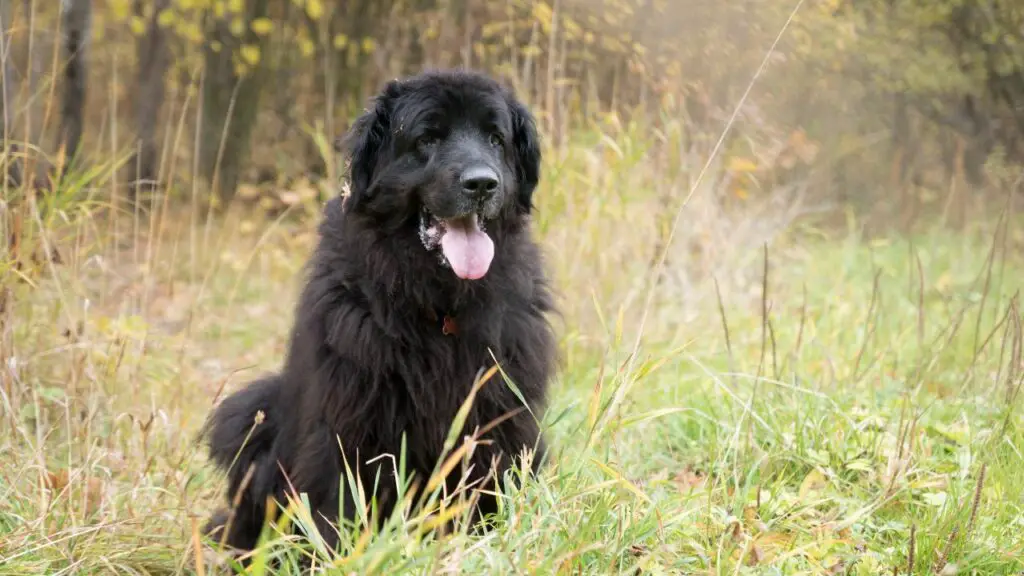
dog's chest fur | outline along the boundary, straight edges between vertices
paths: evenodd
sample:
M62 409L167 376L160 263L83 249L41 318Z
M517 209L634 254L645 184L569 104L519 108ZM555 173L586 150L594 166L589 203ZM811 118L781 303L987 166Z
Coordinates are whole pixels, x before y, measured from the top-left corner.
M308 316L296 326L320 326L319 334L296 332L291 359L297 373L318 375L316 381L305 384L317 389L302 394L325 401L308 409L332 411L323 415L334 432L351 440L351 444L384 451L398 450L404 433L410 452L436 458L454 418L476 379L497 362L507 374L523 372L508 352L519 347L505 327L511 322L521 325L531 322L519 311L512 312L509 299L527 301L529 295L518 293L516 284L504 281L502 290L489 289L490 284L480 284L466 293L431 291L428 278L403 279L386 298L353 282L345 267L355 264L349 259L326 258L315 270L299 310ZM476 397L462 433L467 434L516 407L515 399L500 373L493 374ZM500 265L494 278L485 282L500 281ZM543 356L546 351L538 349L535 354Z

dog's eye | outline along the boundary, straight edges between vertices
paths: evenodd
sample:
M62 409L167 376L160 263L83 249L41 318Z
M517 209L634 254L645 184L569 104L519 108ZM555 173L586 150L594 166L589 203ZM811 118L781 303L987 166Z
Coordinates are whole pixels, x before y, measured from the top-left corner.
M490 145L497 148L501 146L503 142L501 135L496 133L492 133L489 137L489 141Z
M431 148L437 144L439 140L435 135L431 134L427 134L422 136L418 139L416 143L419 148L423 149L427 149Z

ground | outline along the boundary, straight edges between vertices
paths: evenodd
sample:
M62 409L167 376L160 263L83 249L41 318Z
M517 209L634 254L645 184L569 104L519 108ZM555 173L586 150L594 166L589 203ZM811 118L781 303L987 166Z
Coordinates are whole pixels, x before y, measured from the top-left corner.
M818 228L784 215L749 209L747 218L713 211L713 185L698 187L685 206L689 183L664 159L620 134L612 143L586 139L548 157L536 223L561 302L562 365L546 420L555 457L539 478L507 494L499 528L484 536L430 533L431 519L416 513L390 521L380 534L353 529L339 554L318 555L316 566L332 563L337 573L722 574L1018 574L1024 571L1024 418L1019 407L1024 368L1018 291L1024 281L1024 233L1013 215L954 232L937 221L912 235L865 236L853 215L844 227ZM161 208L141 215L49 211L36 219L36 243L58 249L61 257L9 275L8 325L4 326L0 451L0 574L214 573L221 555L192 555L200 523L220 498L223 480L209 466L195 435L217 398L281 363L305 259L314 241L315 219L285 215L267 222L244 210L209 220L198 209ZM252 570L258 574L272 555L284 560L280 572L295 574L305 543L276 537L259 550ZM668 236L676 209L684 211L671 242ZM664 269L658 267L658 246L670 247ZM306 522L301 504L289 521Z

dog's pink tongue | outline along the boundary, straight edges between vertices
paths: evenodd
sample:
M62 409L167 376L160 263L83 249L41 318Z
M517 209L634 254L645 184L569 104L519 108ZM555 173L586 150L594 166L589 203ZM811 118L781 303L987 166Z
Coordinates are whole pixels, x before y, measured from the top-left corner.
M441 245L443 253L455 273L459 278L472 280L481 279L487 272L494 255L494 244L490 237L480 229L476 214L465 218L447 220L445 224L446 230L441 239Z

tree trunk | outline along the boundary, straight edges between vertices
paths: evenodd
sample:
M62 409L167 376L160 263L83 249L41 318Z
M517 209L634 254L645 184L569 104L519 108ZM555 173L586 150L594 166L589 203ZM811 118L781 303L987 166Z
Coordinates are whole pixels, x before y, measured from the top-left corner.
M62 92L61 113L61 124L59 146L64 148L69 163L75 158L81 139L83 128L83 113L86 94L87 56L86 50L89 38L89 28L91 17L91 0L65 0L62 4L63 36L66 61L64 71L64 84Z
M266 55L261 53L260 61L241 78L235 72L234 58L244 44L263 46L261 39L250 30L252 20L268 15L268 0L254 0L248 3L244 14L245 30L241 38L236 38L231 32L228 19L217 18L213 21L204 51L205 73L202 94L202 118L199 155L200 173L214 188L223 208L233 196L241 177L244 161L248 158L250 139L260 99L266 66Z
M136 125L137 134L136 155L129 167L133 171L131 191L136 198L140 191L144 193L154 191L158 183L159 158L156 143L156 135L159 116L165 96L165 77L169 62L167 33L158 23L159 14L170 5L170 0L156 0L145 34L137 40L137 68L138 92L136 98Z
M3 158L1 169L5 178L0 184L4 188L9 187L17 187L21 181L20 162L16 156L17 148L14 143L16 130L15 115L17 108L17 78L8 38L14 29L12 3L5 0L0 3L0 46L0 139L0 152Z
M13 120L14 116L17 80L13 62L13 58L10 54L8 38L13 31L13 18L12 3L4 1L0 3L0 31L2 35L0 43L0 101L0 130L3 134L4 144L12 136L15 129Z

